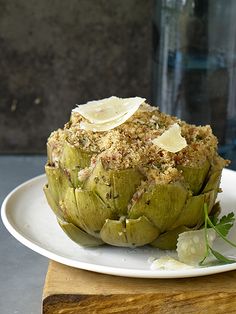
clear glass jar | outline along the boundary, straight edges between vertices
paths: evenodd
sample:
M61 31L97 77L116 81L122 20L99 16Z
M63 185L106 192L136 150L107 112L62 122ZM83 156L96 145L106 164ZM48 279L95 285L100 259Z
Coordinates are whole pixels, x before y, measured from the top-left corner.
M220 152L223 156L232 160L231 167L236 169L236 21L236 0L156 0L153 24L153 101L162 111L177 116L190 123L197 124L210 124L219 141Z

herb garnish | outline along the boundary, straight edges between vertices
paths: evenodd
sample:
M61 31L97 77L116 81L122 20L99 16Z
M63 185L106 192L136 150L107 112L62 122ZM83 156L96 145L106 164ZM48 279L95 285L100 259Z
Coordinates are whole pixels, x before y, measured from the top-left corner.
M204 203L204 213L205 221L204 225L205 239L206 249L204 258L200 261L199 265L203 266L204 263L207 258L211 254L217 259L218 263L232 263L236 262L236 260L228 258L212 248L209 244L208 237L207 228L211 228L214 229L217 234L226 242L236 248L236 244L227 239L227 234L228 236L229 231L233 226L235 219L234 213L232 212L227 215L223 216L219 221L217 217L214 216L211 220L209 217L208 212L208 207L206 203Z

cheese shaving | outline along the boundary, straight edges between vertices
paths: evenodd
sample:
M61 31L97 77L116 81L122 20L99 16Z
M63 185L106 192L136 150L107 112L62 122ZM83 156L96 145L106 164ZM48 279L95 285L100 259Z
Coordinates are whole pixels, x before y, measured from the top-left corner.
M172 126L161 135L158 137L152 140L153 143L162 149L163 149L169 152L175 153L180 151L187 146L187 143L185 138L181 136L181 130L180 126L176 123L175 122Z
M113 96L108 98L100 100L91 101L86 104L77 106L79 107L73 109L73 112L77 112L81 114L89 122L81 122L80 126L82 129L90 131L99 132L107 131L116 127L122 124L128 119L137 111L139 107L146 99L140 97L124 98L120 98Z
M151 270L164 270L171 271L184 270L193 268L193 266L183 263L169 256L163 256L159 258L154 260L151 265Z

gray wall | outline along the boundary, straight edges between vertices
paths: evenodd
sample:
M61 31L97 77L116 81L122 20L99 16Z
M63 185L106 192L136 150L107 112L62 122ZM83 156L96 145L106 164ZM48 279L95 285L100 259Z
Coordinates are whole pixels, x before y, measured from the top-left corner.
M11 0L0 0L0 153L39 153L45 151L45 141L51 131L62 126L68 120L71 110L76 104L113 95L124 97L137 95L145 97L150 101L151 77L151 21L153 1L135 0Z

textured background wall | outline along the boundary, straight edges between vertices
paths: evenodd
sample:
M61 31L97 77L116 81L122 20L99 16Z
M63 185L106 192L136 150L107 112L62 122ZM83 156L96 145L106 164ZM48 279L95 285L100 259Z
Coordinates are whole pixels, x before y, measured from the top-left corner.
M153 1L135 0L73 0L67 1L57 0L0 0L0 153L24 152L29 153L44 152L45 142L51 130L61 127L68 119L72 108L76 104L113 95L128 96L140 95L150 100L151 62L151 20Z

